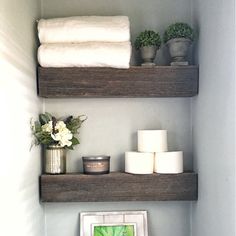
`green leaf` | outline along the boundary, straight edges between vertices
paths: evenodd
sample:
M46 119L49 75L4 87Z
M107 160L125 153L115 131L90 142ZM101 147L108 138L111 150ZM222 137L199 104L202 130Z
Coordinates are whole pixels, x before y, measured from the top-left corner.
M41 125L39 121L35 121L34 124L35 133L36 132L40 132L41 130Z
M51 120L47 118L49 117L48 116L44 114L40 114L39 116L39 120L42 125L43 125L49 122Z
M45 116L47 116L47 120L49 121L52 120L52 116L53 117L50 113L46 112L45 111Z
M72 146L76 145L80 143L78 139L75 137L74 136L71 140L72 144Z
M134 234L134 226L130 225L127 225L126 228L127 236L133 236Z
M107 231L107 227L106 226L104 227L101 226L100 229L103 236L109 236L108 232Z
M104 236L101 230L100 226L95 226L94 229L94 236Z
M66 148L70 150L74 150L73 145L69 146L70 147L66 146Z

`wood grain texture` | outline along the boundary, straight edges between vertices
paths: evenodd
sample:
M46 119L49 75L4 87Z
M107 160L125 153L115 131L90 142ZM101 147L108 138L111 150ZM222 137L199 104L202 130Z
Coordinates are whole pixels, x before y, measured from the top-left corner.
M40 97L54 98L77 97L188 97L195 96L198 92L198 66L157 66L152 68L136 67L132 67L128 69L102 68L46 68L38 67L38 93Z
M116 201L155 201L159 200L163 201L172 200L197 200L197 174L192 172L179 174L162 174L140 175L135 175L117 172L113 172L109 174L93 176L93 175L76 174L56 175L43 175L40 177L41 199L42 202L93 202Z

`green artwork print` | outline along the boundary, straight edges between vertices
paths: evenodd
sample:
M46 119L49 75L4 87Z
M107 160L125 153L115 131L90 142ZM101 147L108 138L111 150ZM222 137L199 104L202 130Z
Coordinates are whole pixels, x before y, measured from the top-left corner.
M104 226L94 226L94 235L92 236L135 236L135 234L134 225L118 225L106 226L102 225Z

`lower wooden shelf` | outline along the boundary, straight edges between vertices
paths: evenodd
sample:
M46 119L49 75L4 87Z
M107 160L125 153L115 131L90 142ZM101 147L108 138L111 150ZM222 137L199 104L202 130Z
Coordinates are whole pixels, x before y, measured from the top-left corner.
M40 180L41 202L105 202L114 201L161 201L184 200L192 201L193 200L197 200L197 174L192 172L187 172L180 174L162 174L140 175L135 175L118 172L114 172L104 175L92 175L76 174L54 175L41 175Z

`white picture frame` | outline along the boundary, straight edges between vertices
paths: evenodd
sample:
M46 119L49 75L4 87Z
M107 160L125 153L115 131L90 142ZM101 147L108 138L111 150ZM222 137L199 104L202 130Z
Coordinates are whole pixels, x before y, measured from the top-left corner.
M80 215L80 236L93 236L94 228L94 226L102 225L107 226L111 225L115 226L120 225L134 225L135 227L135 235L133 236L148 236L147 214L147 211L108 211L106 212L81 212ZM111 236L113 235L108 235Z

